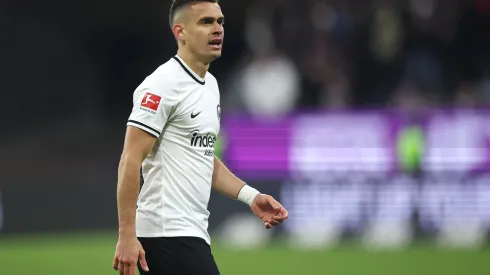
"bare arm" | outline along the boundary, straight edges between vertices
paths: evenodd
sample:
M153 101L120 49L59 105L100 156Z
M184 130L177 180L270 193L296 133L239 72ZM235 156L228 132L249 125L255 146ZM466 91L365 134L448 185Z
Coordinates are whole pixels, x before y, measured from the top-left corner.
M118 172L117 202L118 206L119 232L121 237L136 238L135 220L137 199L140 187L140 168L144 159L151 151L157 138L136 127L128 126L127 128L123 152L120 160Z
M214 166L213 175L212 186L214 190L221 194L229 197L233 199L237 199L240 190L246 183L242 181L233 174L231 172L216 156L214 159Z
M213 190L221 194L236 200L239 200L250 205L253 201L255 197L259 192L248 185L237 177L216 157L214 159L214 165L212 185Z
M219 193L247 204L251 207L252 212L263 221L266 228L269 229L273 226L279 225L283 221L288 218L288 212L284 207L271 196L262 194L257 190L249 186L244 182L238 178L216 157L214 159L214 167L212 183L212 188Z

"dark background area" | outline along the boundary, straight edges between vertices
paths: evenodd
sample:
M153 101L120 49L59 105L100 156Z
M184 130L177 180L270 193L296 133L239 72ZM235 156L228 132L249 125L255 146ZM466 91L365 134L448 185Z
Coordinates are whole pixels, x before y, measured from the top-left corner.
M294 62L301 75L301 99L295 105L301 107L322 108L318 86L323 85L311 74L320 73L338 79L346 78L351 88L347 105L352 107L385 106L390 103L398 87L408 82L435 105L442 106L452 105L460 83L470 82L477 85L488 76L489 58L489 3L483 0L461 1L424 1L435 6L426 8L423 1L392 1L388 0L366 1L328 1L222 1L222 8L226 18L226 43L223 56L212 65L211 71L221 83L223 100L232 92L225 85L229 75L255 58L248 44L260 44L263 40L256 29L252 40L247 38L246 24L266 19L276 42L274 51L283 53ZM4 125L6 131L20 131L38 125L75 123L85 119L90 122L123 123L131 106L130 96L138 84L158 66L167 61L177 50L167 22L170 1L117 1L88 1L80 2L52 1L13 1L3 0L2 5L2 83L4 104L2 110L4 116L15 114L16 119L7 120ZM326 31L315 25L314 8L319 9L327 4L326 13L319 15L326 20L337 20L335 26ZM393 15L379 16L378 10L393 10ZM373 48L376 42L382 53L377 53ZM474 96L482 96L483 91Z

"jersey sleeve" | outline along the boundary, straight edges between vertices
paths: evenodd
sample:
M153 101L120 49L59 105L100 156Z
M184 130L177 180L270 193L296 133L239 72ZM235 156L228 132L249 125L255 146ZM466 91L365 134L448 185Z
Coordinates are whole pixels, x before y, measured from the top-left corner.
M133 108L128 120L127 125L139 128L156 137L159 138L165 125L169 119L169 115L176 102L175 97L172 92L171 83L161 83L165 81L153 82L155 81L149 81L150 83L145 85L143 84L134 92L133 99Z

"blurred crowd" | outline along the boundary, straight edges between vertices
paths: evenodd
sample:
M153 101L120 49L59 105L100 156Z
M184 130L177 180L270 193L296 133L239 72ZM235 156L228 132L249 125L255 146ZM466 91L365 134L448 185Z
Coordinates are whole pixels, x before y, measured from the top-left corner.
M223 12L227 18L224 55L210 67L220 82L224 112L247 111L258 116L275 116L301 109L318 108L322 109L439 106L476 107L487 105L490 95L490 0L267 0L263 1L222 1ZM5 102L18 102L19 95L23 96L22 105L10 104L2 108L3 116L14 113L16 119L6 122L6 127L16 133L26 127L46 125L46 121L55 119L63 125L84 123L91 127L102 121L122 127L130 111L133 91L145 77L175 54L176 46L167 22L170 1L148 0L135 5L133 1L121 0L117 5L107 0L69 3L62 0L24 1L4 0L0 13L3 23L4 50L0 51L4 72L2 76Z
M406 108L427 106L471 108L485 106L490 99L490 1L482 0L459 1L455 0L405 0L401 1L383 0L311 0L305 1L278 0L261 2L249 8L244 32L248 47L247 54L225 88L229 101L223 105L231 109L241 107L257 115L278 115L300 108L321 108L336 109L356 107L361 108L397 107Z

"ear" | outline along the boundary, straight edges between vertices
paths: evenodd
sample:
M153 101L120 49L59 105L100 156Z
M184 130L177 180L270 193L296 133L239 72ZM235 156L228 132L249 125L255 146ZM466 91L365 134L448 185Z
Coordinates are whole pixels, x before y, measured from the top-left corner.
M172 29L172 31L176 40L181 41L185 40L184 39L184 29L182 24L175 24Z

